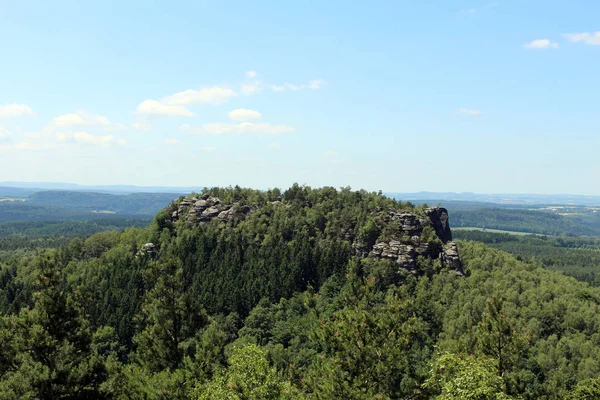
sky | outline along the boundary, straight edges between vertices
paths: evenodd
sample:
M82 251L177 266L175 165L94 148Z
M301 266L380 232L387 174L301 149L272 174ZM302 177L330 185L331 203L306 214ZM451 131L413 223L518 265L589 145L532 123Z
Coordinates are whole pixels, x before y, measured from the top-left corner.
M125 184L148 186L241 186L259 188L288 187L293 183L395 192L562 193L600 195L600 21L600 1L501 0L497 1L244 1L0 1L0 181L68 182L86 185Z

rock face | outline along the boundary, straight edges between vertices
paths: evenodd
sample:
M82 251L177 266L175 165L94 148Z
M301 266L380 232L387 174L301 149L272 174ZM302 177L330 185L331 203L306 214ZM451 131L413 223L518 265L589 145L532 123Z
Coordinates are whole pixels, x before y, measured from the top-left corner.
M439 207L432 207L425 210L435 230L436 234L445 245L448 242L452 241L452 234L450 229L448 213L447 209Z
M216 219L221 222L226 222L238 219L242 219L254 209L247 205L241 206L237 203L223 204L219 198L206 195L198 197L187 197L180 201L176 208L171 215L171 221L175 222L184 216L186 223L195 224L208 223L214 219Z
M452 235L449 223L448 212L445 208L433 207L425 210L426 217L411 213L390 210L382 219L385 225L396 222L399 228L387 238L379 237L371 249L366 248L363 242L354 241L353 246L356 255L367 255L370 257L395 261L399 269L404 269L414 274L418 274L417 267L417 258L421 256L435 260L439 259L444 267L454 271L459 275L464 274L456 243L452 242ZM427 226L434 231L438 241L423 236L424 231ZM343 238L347 240L349 235L345 232Z
M441 255L442 263L448 266L448 268L456 271L457 275L464 275L463 267L459 257L457 245L453 242L449 242L444 248Z

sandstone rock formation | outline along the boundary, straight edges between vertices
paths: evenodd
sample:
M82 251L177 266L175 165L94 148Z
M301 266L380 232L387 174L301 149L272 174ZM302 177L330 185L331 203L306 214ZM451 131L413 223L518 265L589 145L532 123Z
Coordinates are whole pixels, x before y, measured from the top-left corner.
M158 254L156 245L153 243L147 243L137 252L136 256L141 257L145 257L156 258Z
M421 256L435 260L439 259L444 267L454 271L459 275L464 274L456 243L452 242L452 235L448 219L448 211L444 208L432 207L425 210L425 216L395 210L391 210L381 219L385 225L396 222L399 228L394 232L391 238L378 238L372 249L366 249L364 243L354 242L353 247L357 255L363 255L367 252L369 257L394 260L399 268L405 269L414 274L420 273L416 270L418 257ZM428 226L435 231L438 241L423 236L424 231ZM347 238L347 232L343 238Z
M378 237L369 244L365 243L359 236L354 226L342 226L339 231L340 239L350 242L356 256L392 260L396 263L399 269L403 269L418 275L418 257L422 257L439 260L444 267L455 272L459 275L463 275L463 268L459 257L456 243L452 242L452 236L447 209L439 207L430 207L418 213L392 209L380 212L373 215L382 229L387 228L387 233ZM175 222L181 218L188 225L209 223L214 220L224 223L243 220L256 209L257 205L240 205L239 203L223 204L219 198L208 195L189 196L173 204L175 208L171 213L171 221ZM289 205L278 199L269 203L273 206ZM146 252L151 251L150 247L146 250L142 249ZM312 206L307 203L306 207Z

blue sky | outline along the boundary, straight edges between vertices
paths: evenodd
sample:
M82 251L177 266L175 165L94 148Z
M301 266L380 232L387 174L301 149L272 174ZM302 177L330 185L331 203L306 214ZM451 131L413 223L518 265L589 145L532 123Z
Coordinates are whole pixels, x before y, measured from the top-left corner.
M58 181L85 184L118 184L188 186L239 184L258 188L287 187L294 182L400 192L439 191L501 193L564 193L600 195L600 113L598 98L600 91L600 3L596 1L302 1L198 1L184 2L120 1L85 2L79 1L0 1L0 181Z

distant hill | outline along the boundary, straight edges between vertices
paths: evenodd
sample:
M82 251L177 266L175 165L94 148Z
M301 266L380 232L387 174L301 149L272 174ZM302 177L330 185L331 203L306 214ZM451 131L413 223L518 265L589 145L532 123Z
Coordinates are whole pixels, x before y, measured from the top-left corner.
M129 185L94 185L88 186L69 183L51 182L0 182L0 197L5 189L28 189L33 190L29 193L46 190L78 191L87 192L94 192L118 194L143 193L170 193L187 194L193 192L200 192L203 188L202 186L186 187L141 186Z
M153 216L172 201L181 195L177 193L135 193L124 195L117 195L106 193L67 191L40 191L32 194L28 199L28 203L33 205L48 206L57 206L74 210L102 213L110 213Z
M588 196L582 195L560 194L547 195L541 194L482 194L466 192L462 193L444 192L423 192L413 193L396 193L392 192L384 193L388 196L403 201L421 201L434 199L440 201L482 202L489 203L518 205L516 204L529 205L571 205L594 206L600 206L600 196Z

